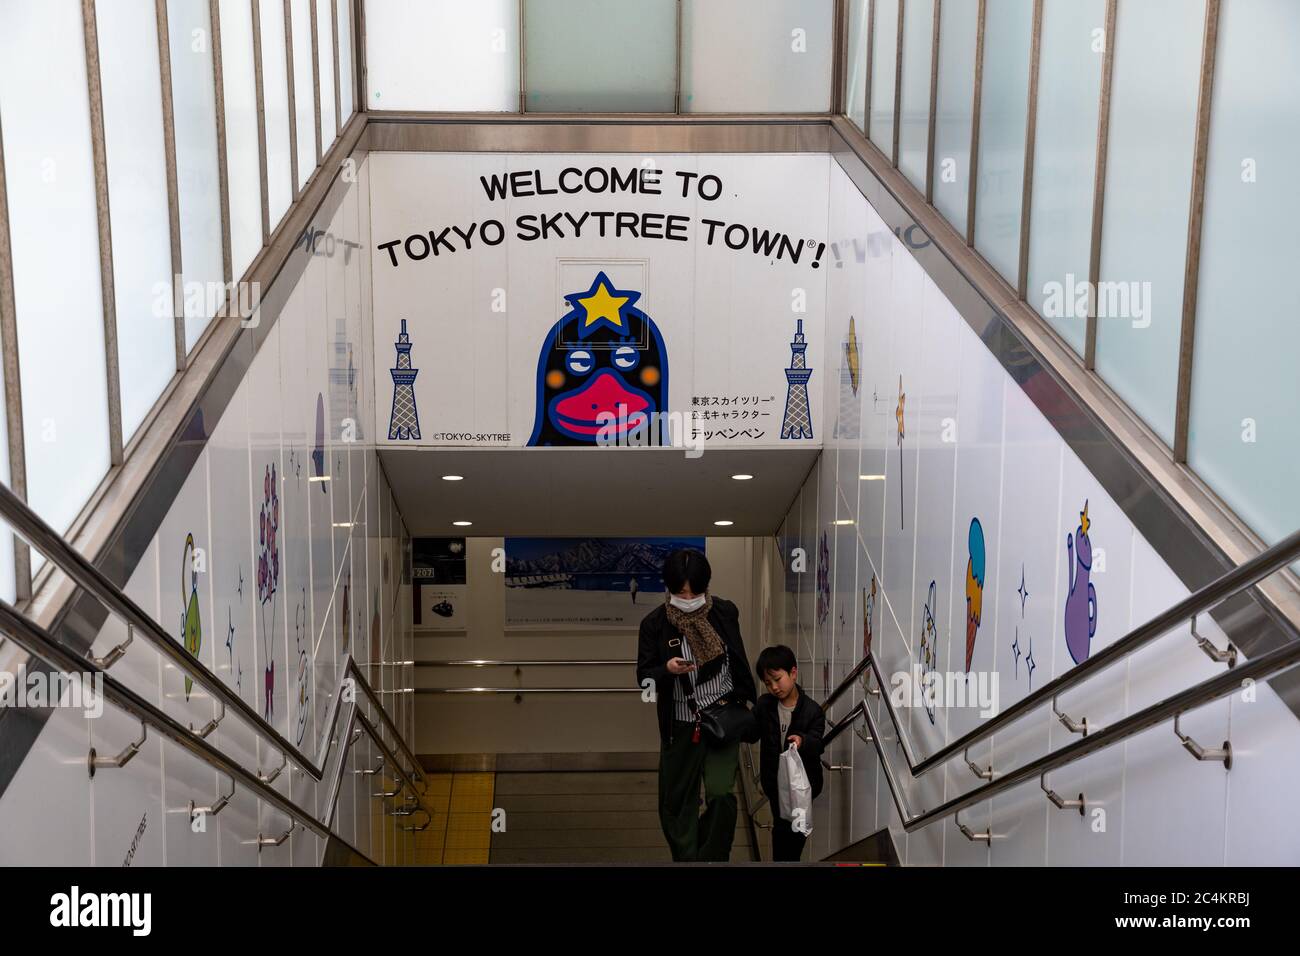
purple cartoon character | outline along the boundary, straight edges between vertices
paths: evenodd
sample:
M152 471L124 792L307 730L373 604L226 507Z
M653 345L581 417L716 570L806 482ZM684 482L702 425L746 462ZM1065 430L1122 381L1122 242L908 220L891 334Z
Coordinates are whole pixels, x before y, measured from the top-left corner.
M1067 534L1067 555L1069 583L1069 590L1065 606L1064 624L1067 647L1074 662L1079 663L1087 659L1090 652L1090 642L1096 631L1098 610L1096 591L1090 580L1092 561L1092 549L1088 534L1090 526L1087 500L1080 516L1080 523L1076 530L1076 535Z

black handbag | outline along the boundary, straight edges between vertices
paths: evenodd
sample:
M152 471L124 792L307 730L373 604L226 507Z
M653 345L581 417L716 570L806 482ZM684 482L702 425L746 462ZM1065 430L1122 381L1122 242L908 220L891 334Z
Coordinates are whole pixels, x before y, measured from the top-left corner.
M756 718L744 701L723 699L710 705L700 712L698 718L701 731L706 740L713 746L720 746L743 742L754 742L759 736Z

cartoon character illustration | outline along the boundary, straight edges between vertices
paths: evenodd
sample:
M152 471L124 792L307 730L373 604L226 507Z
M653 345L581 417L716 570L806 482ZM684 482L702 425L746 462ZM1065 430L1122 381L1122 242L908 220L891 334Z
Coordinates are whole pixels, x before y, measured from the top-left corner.
M900 374L899 389L899 396L895 414L897 425L897 442L900 454L900 479L899 483L900 497L900 530L905 526L905 519L903 485L903 441L905 436L904 417L905 400L906 396L903 390L903 380Z
M303 586L299 603L295 609L295 645L297 653L297 672L296 676L297 702L296 744L300 745L304 737L309 713L310 692L309 665L306 647L307 628L306 590Z
M202 643L202 632L197 590L197 569L195 561L195 547L192 533L187 535L183 551L182 572L182 596L185 603L185 609L182 615L181 626L182 641L188 653L197 659ZM187 701L190 697L193 683L190 674L184 676L184 694ZM184 597L188 589L188 598Z
M934 680L937 670L938 639L937 628L933 613L937 607L936 582L932 580L929 586L927 600L923 609L923 617L918 654L921 672L921 687L924 706L931 724L935 723L935 711L934 694L927 692Z
M324 477L325 451L325 418L323 392L317 394L315 440L311 454L312 470L312 476L319 479ZM326 481L319 481L322 492L327 493Z
M342 630L341 652L346 652L350 646L351 626L350 593L350 571L342 590L342 609L339 618Z
M820 535L816 576L817 598L817 616L818 624L824 624L830 608L829 553L827 534L824 530Z
M593 446L599 439L660 444L663 437L657 428L648 427L656 413L668 410L668 368L666 348L656 324L633 304L642 297L640 291L616 289L604 271L599 272L588 290L564 295L569 309L547 334L538 358L535 422L528 446Z
M855 397L858 393L860 380L861 348L856 334L854 317L850 316L848 335L845 344L847 365L852 393Z
M1067 534L1067 558L1069 589L1064 612L1064 625L1067 647L1074 662L1079 663L1087 659L1090 653L1090 642L1096 631L1098 612L1098 605L1095 587L1090 581L1092 561L1092 545L1089 537L1090 521L1088 514L1088 501L1080 515L1080 523L1074 535Z
M968 531L968 546L969 556L966 574L965 592L966 596L966 638L965 671L970 672L977 632L982 618L982 597L986 576L986 565L985 542L981 524L978 518L973 518Z
M370 662L374 663L380 661L381 641L380 596L380 589L376 586L373 590L374 595L372 603L373 611L370 632Z
M873 626L872 622L878 587L876 576L872 573L869 591L865 586L862 590L863 598L863 654L864 658L871 653L871 646L873 634Z
M270 721L273 716L273 701L275 682L273 653L271 647L275 626L276 603L275 598L279 582L279 561L278 538L279 516L278 483L276 467L272 464L265 468L263 488L264 494L259 516L257 571L257 584L264 645L264 717Z

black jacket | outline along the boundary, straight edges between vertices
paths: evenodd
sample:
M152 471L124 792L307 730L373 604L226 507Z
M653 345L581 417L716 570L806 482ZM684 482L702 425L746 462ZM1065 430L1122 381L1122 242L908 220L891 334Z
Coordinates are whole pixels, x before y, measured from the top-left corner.
M667 663L671 658L685 656L680 644L684 636L669 622L665 606L661 604L643 618L640 627L636 674L638 685L644 689L646 679L652 680L656 695L657 716L661 740L666 746L670 741L677 677L668 671ZM746 655L740 630L738 609L733 602L714 596L709 621L726 645L733 690L727 697L752 703L757 699L754 678Z
M821 791L823 784L823 769L820 758L823 751L822 740L825 729L825 718L821 707L796 684L799 694L785 737L796 734L802 738L799 751L814 799ZM760 731L760 778L763 791L771 802L774 814L778 805L777 795L778 762L785 743L780 734L779 700L769 692L759 699L754 709Z

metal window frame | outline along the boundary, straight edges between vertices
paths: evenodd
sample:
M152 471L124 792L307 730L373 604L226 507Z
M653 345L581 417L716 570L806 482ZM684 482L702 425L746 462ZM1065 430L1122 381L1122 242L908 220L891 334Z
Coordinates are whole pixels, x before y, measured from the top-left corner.
M1207 164L1221 0L1206 0L1196 126L1190 195L1184 277L1173 452L1176 462L1187 463L1188 453L1196 318L1199 286L1200 254L1202 244Z
M162 105L163 139L169 221L169 231L175 350L175 370L180 373L186 366L185 329L184 306L179 304L181 298L177 293L177 287L183 285L183 256L181 238L178 175L175 130L174 104L170 52L170 30L166 0L155 0L155 12Z
M18 345L12 252L8 209L3 124L0 119L0 360L3 364L5 409L9 468L8 483L11 490L23 501L27 500L26 486L25 441L23 425L21 380ZM32 595L31 548L15 534L12 539L15 577L15 600L24 607Z
M123 463L123 439L120 374L116 322L116 306L109 191L102 97L102 86L98 44L95 0L82 0L83 36L85 55L98 232L103 326L104 336L110 470Z
M298 146L297 112L294 56L293 49L292 0L282 0L286 54L287 94L288 98L290 134L289 138L290 152L291 188L291 201L295 201L300 197Z
M1084 353L1082 357L1085 369L1095 370L1097 333L1096 291L1100 277L1100 264L1104 217L1105 187L1109 154L1109 135L1117 19L1117 0L1107 0L1104 30L1104 46L1100 87L1089 262L1089 302L1086 319Z
M1028 86L1025 147L1023 159L1021 215L1018 265L1017 272L1017 295L1022 300L1026 300L1030 246L1033 178L1035 155L1038 106L1038 94L1044 0L1034 0L1032 15L1032 29Z

